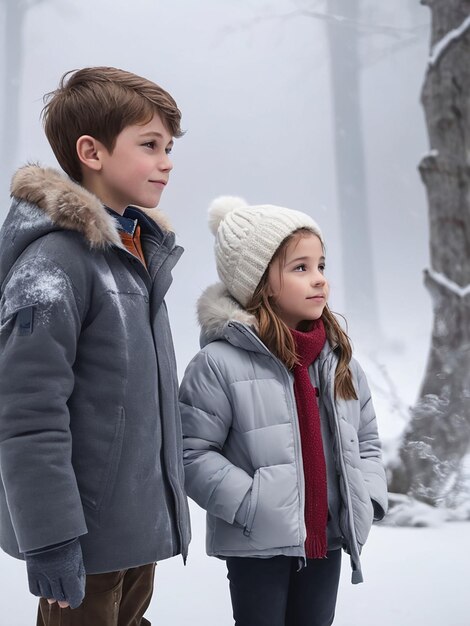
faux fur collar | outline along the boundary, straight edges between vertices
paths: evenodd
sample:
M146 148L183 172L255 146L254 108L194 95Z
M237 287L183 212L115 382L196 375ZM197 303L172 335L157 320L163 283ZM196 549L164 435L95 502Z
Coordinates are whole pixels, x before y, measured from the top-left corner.
M241 306L235 299L231 297L225 286L221 283L216 283L206 289L200 297L197 303L197 308L198 320L201 327L201 332L205 343L219 338L223 336L223 330L228 321L236 321L257 328L257 323L256 318L245 310Z
M258 330L258 324L255 316L247 312L229 293L225 286L219 282L207 288L202 294L198 300L197 305L197 314L199 323L201 327L201 334L200 341L202 346L215 340L222 338L227 338L227 323L231 321L239 322L251 327L257 334ZM334 340L331 344L328 339L322 352L325 355L338 348L338 343Z
M44 168L37 165L26 165L18 170L12 179L11 194L16 198L37 205L49 218L57 226L64 229L77 231L83 234L88 241L91 247L101 248L111 245L122 246L115 219L108 213L99 199L83 187L67 178L58 171L52 168ZM141 209L164 230L170 230L170 226L161 212L155 209L149 210Z

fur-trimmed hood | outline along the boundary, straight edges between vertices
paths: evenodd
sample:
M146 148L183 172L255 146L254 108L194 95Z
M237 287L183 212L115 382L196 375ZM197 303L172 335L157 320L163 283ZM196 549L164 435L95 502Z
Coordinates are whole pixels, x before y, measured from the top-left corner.
M97 197L78 184L74 182L57 170L33 164L29 164L19 169L13 177L11 185L11 194L13 198L13 204L3 226L0 241L1 250L0 263L0 285L13 264L30 243L50 232L61 230L75 231L82 234L92 250L112 246L122 247L117 221L111 216ZM155 221L162 230L167 231L172 230L164 216L157 210L147 210L139 209Z
M197 300L197 315L199 324L201 328L200 341L201 348L213 341L224 339L235 345L250 350L259 350L259 344L252 341L248 336L258 333L258 323L256 317L244 309L237 300L232 297L223 283L219 282L208 287ZM242 338L240 333L231 333L230 323L234 326L243 325L249 328L253 333L246 334ZM327 340L321 354L322 360L329 352L338 348L337 342Z
M256 330L257 326L256 318L245 310L241 306L229 293L227 289L223 283L217 283L208 287L199 298L197 304L197 314L199 323L201 327L201 345L203 346L212 341L226 337L226 330L228 322L238 322Z
M81 232L92 247L105 247L109 245L121 245L116 223L113 217L108 213L99 199L81 186L67 178L58 171L51 168L43 168L36 165L28 165L19 169L13 177L11 187L11 195L16 199L21 200L40 209L55 227Z

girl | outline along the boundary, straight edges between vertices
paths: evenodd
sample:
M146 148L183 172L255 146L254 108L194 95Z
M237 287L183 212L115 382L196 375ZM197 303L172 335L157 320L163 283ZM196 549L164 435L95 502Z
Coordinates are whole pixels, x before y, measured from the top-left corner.
M386 485L375 416L365 375L351 355L350 341L329 309L323 238L318 225L306 214L271 205L249 207L239 198L221 197L210 206L209 221L215 237L215 254L220 283L207 289L198 302L202 349L187 367L180 394L183 425L186 484L188 495L207 511L207 553L226 559L234 617L237 626L329 626L333 621L343 548L351 555L352 583L363 582L359 556L373 521L383 518L387 505Z

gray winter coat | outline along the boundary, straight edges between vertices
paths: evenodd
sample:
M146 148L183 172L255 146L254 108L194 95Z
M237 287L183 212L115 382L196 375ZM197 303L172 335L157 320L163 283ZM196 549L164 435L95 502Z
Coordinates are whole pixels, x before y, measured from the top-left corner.
M207 511L207 553L216 556L266 556L285 555L305 557L304 482L299 428L293 386L293 375L264 345L253 330L255 319L240 307L219 284L208 289L199 301L199 317L202 327L202 349L188 366L180 390L187 494ZM382 519L387 507L387 491L375 416L366 379L358 363L353 359L350 365L358 400L334 399L334 379L338 356L327 344L311 369L312 382L320 389L320 410L331 428L332 457L339 482L338 522L343 546L351 556L354 582L362 582L360 551L367 538L373 519Z
M0 233L0 546L12 556L80 536L87 574L113 571L165 559L181 552L185 557L190 537L188 508L184 488L184 475L175 359L164 297L171 283L171 271L183 250L175 245L174 234L136 210L142 224L141 240L149 271L121 245L117 224L96 197L53 170L30 166L20 169L12 182L13 204Z

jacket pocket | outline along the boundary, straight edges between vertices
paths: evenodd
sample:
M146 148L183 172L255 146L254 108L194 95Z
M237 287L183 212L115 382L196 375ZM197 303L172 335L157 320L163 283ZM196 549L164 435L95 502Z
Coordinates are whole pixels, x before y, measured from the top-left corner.
M288 464L271 466L259 468L254 474L250 508L244 534L248 536L250 545L254 548L264 550L299 545L300 541L301 515L299 494L296 469L294 465Z
M96 511L99 511L108 505L111 498L117 475L121 456L125 426L125 412L123 407L121 407L115 425L114 432L106 455L105 454L101 468L95 463L89 463L86 473L88 480L84 481L83 487L80 483L80 491L84 505ZM82 459L82 467L86 464Z
M256 509L258 501L259 488L260 476L260 470L256 470L253 479L253 483L251 493L250 501L247 518L244 530L244 534L248 537L251 533L254 518L256 513Z
M357 543L361 546L365 544L372 525L374 514L373 505L364 479L359 468L349 468L349 479L351 492L353 515Z
M348 512L352 519L357 543L362 547L367 539L373 520L373 505L368 488L361 470L361 461L358 437L356 430L353 425L343 419L340 423L347 479L350 493L352 510Z

